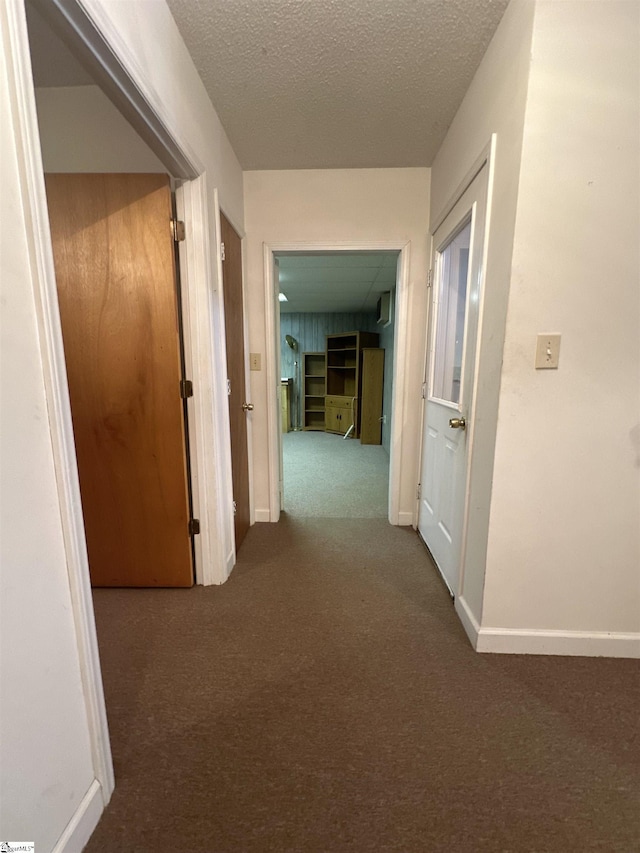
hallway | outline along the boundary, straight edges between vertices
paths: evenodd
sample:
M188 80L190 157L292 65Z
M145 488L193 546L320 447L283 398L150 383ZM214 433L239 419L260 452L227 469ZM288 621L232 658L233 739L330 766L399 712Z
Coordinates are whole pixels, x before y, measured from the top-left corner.
M86 850L92 853L173 849L199 853L234 853L238 851L441 851L470 853L637 850L639 836L637 710L640 704L637 662L630 660L476 655L470 647L443 586L412 529L391 527L380 519L313 519L288 517L278 523L252 526L231 579L224 586L181 590L95 590L94 596L116 777L114 796Z

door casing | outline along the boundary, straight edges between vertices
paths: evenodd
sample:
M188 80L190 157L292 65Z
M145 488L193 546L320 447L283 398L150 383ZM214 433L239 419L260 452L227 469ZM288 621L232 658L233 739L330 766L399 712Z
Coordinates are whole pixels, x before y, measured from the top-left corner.
M342 243L294 242L263 245L263 260L265 291L265 308L266 340L265 367L268 385L267 404L267 418L269 458L269 516L255 520L277 522L280 516L282 484L282 437L280 419L280 318L277 280L275 273L276 254L282 252L311 253L315 252L394 251L400 252L396 282L395 345L393 373L390 464L389 475L389 522L394 525L415 523L415 516L405 520L400 513L400 485L403 436L402 431L402 416L407 389L405 372L408 318L408 296L410 243L395 241Z

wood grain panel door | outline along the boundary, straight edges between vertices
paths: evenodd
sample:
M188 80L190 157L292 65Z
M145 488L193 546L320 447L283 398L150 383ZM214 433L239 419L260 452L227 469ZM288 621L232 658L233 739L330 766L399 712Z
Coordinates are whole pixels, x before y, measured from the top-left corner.
M94 586L192 586L193 578L183 410L180 392L181 366L173 241L170 228L172 198L167 175L53 174L46 177L49 212L91 578Z
M250 524L248 453L247 442L247 411L242 407L246 405L244 328L244 317L241 239L224 215L221 212L221 238L224 245L223 282L228 379L230 383L229 408L231 439L233 498L236 508L234 520L236 551L238 551L248 531Z

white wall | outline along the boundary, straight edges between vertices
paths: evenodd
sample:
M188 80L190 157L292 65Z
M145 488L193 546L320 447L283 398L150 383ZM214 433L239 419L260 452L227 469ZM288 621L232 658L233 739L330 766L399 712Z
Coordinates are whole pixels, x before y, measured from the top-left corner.
M0 159L2 194L1 255L2 259L0 360L2 364L1 434L0 457L2 483L0 552L1 556L0 635L2 689L0 693L0 836L35 841L36 851L50 852L95 780L74 623L49 424L35 302L20 185L17 136L12 120L6 72L3 66L0 76L2 155Z
M44 172L99 172L103 173L120 172L142 172L165 173L167 169L151 151L98 86L36 88L36 101L42 149Z
M489 245L485 277L484 316L482 320L476 398L474 453L470 479L470 508L466 554L463 569L461 603L476 623L481 623L494 450L506 312L511 276L511 263L518 194L518 185L530 57L534 4L529 0L518 0L509 5L432 166L431 227L435 228L444 208L494 133L497 137L492 201L489 225Z
M531 65L500 402L483 623L487 628L534 629L580 633L586 641L592 633L640 632L640 413L639 126L639 82L640 6L635 2L608 0L543 1L536 4ZM559 370L536 372L532 366L537 332L558 332L563 335Z
M401 460L400 512L411 521L414 513L419 443L419 398L424 366L424 338L426 322L428 250L429 169L407 169L272 171L245 172L246 271L245 284L249 317L249 347L252 352L265 352L266 344L263 246L294 242L329 243L368 241L393 241L410 242L409 299L410 328L403 335L403 349L397 341L396 354L406 375L406 383L413 400L405 399L403 407L403 456ZM251 394L255 409L253 416L253 484L256 519L267 520L271 510L268 483L267 376L265 370L251 373Z
M0 835L34 841L39 852L79 850L103 809L88 729L88 698L81 681L78 626L71 607L78 564L64 526L69 507L63 504L61 480L74 477L73 472L55 467L50 418L55 407L49 384L52 366L37 313L41 280L33 267L34 221L26 215L25 178L33 164L18 116L32 115L34 97L28 74L23 83L21 58L26 52L26 26L21 4L0 4L0 32L3 47L0 79L2 151L2 339L2 493L1 512L2 540L1 641L2 665ZM203 281L204 287L217 292L216 221L215 189L219 191L221 204L238 229L243 227L242 171L164 2L110 3L82 0L137 84L172 128L177 128L181 143L199 161L206 176L211 252L211 276ZM218 311L204 358L209 360L209 384L202 391L211 395L213 386L223 389L225 375L221 315ZM230 467L228 440L215 450L221 463L210 475L220 478L220 467ZM59 352L62 348L59 329L53 321L52 332ZM91 619L85 627L95 640ZM64 417L71 422L67 404ZM43 184L39 201L44 206ZM228 530L232 530L230 505Z
M432 223L493 131L497 139L476 418L477 439L471 478L471 510L462 595L456 605L480 650L583 654L638 654L640 621L640 433L639 270L638 265L639 129L638 55L640 6L625 0L515 0L509 6L432 168ZM563 339L559 371L534 370L535 339L538 332L561 332Z

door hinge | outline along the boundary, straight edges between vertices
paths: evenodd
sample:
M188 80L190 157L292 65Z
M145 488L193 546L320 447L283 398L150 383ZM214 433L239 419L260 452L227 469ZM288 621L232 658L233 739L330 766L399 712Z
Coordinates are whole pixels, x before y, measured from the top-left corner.
M231 394L231 384L230 379L227 379L227 393L229 397Z
M221 261L226 261L225 243L221 241L220 246L220 253Z
M423 381L421 389L421 397L422 399L426 399L427 393L427 383Z
M180 382L180 395L182 399L186 399L193 396L193 384L191 380L186 379L182 379Z
M431 288L432 287L433 275L433 271L431 268L428 272L427 284L427 288Z
M189 535L192 536L200 534L200 523L199 519L193 518L189 520Z
M232 502L233 514L236 515L237 513L237 503L235 500Z
M171 225L172 235L175 242L180 242L185 240L186 234L185 224L184 221L173 219L171 221Z
M420 482L417 486L416 493L416 499L419 501L421 497L421 485Z

